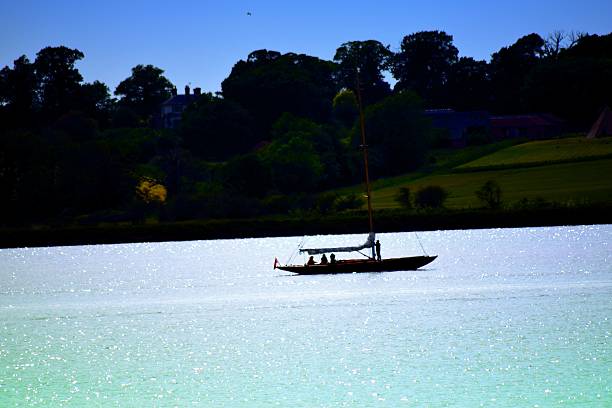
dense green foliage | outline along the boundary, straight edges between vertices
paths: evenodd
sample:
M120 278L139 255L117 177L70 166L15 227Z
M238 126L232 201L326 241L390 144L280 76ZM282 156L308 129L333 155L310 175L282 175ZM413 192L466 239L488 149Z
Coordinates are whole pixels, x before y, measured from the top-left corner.
M416 207L425 209L432 208L439 208L443 207L446 200L448 196L448 192L440 186L433 185L423 187L416 191L415 195L414 200Z
M160 104L170 97L173 86L171 82L162 75L164 71L151 65L136 65L132 70L132 74L118 85L115 91L115 95L123 96L118 104L124 107L131 109L146 123L158 112Z
M359 99L363 106L371 172L381 190L375 196L375 206L397 207L412 201L410 195L396 202L398 187L411 188L416 207L431 205L417 202L417 195L426 185L437 185L449 193L446 206L458 208L480 205L474 192L488 180L496 180L504 192L504 205L525 198L530 206L538 196L536 190L549 191L544 178L552 175L541 169L519 169L513 167L561 161L566 162L609 156L609 145L602 141L588 154L585 141L532 145L526 154L519 147L464 166L475 174L435 174L474 160L491 149L488 134L475 132L467 140L476 146L449 153L430 151L432 144L444 144L422 111L429 108L479 109L496 113L551 112L566 120L569 126L582 129L591 124L604 104L612 105L612 36L555 34L546 40L532 33L493 54L489 62L460 57L452 36L442 31L424 31L405 36L396 51L376 40L350 41L338 46L332 62L302 54L257 50L236 63L223 83L220 95L203 94L185 110L178 129L159 129L160 105L175 89L159 67L137 64L113 92L119 99L112 99L108 87L97 80L86 84L76 65L86 57L82 51L61 46L40 49L32 63L25 55L0 70L0 190L0 225L83 224L172 221L200 218L252 217L273 214L322 214L354 211L364 203L350 186L345 194L329 193L343 186L357 185L362 179L362 153L360 149ZM578 172L591 172L579 162L556 167L553 184L560 189L564 182L571 191L578 189ZM579 181L588 199L596 201L609 192L609 185L593 176L593 181ZM512 169L490 176L479 170L498 165ZM397 186L392 177L414 170ZM592 162L602 172L609 171L605 160ZM385 78L391 75L398 81L393 90ZM521 188L519 177L531 178Z
M180 133L185 147L195 155L203 159L216 161L228 159L238 154L243 154L252 149L259 140L254 133L253 128L254 121L248 112L241 106L232 100L216 97L210 94L204 94L195 102L189 106L184 114L180 129Z
M384 81L383 72L388 68L390 59L393 54L390 50L378 41L371 40L367 41L355 41L344 43L338 48L334 57L334 61L338 64L336 75L339 85L344 88L349 89L356 93L358 85L359 86L364 105L368 105L379 101L385 97L391 94L391 89L388 83Z
M457 61L459 51L452 43L453 37L442 31L422 31L404 37L401 43L400 50L394 57L392 73L397 80L396 88L400 90L412 89L426 100L434 104L444 101L446 91L445 89L454 65Z
M370 168L374 177L398 174L415 169L423 163L428 146L431 129L430 123L422 114L422 107L420 98L412 92L405 91L388 97L382 101L368 107L365 113L365 118L367 139L370 149ZM354 137L356 144L360 143L360 136L357 128Z
M259 50L250 53L246 61L242 60L235 64L229 76L222 83L223 96L243 106L255 120L255 130L262 140L266 139L271 126L280 115L286 112L318 121L328 121L331 117L332 100L339 88L333 77L334 67L331 62L307 55L290 53L284 54L275 51Z

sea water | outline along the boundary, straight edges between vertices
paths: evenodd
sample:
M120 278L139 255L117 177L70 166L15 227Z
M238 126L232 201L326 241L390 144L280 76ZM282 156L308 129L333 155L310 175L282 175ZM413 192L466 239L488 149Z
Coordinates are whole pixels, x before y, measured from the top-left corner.
M355 407L478 407L612 406L612 225L570 227L472 230L379 234L383 257L418 255L424 251L439 258L419 271L298 277L273 268L273 261L304 263L304 256L291 257L302 237L11 249L0 250L0 406L58 406ZM306 246L336 246L361 244L365 235L308 237Z

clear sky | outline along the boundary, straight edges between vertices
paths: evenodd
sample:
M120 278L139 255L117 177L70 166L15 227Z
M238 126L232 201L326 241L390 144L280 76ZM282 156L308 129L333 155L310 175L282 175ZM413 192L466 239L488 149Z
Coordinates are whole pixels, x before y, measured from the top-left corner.
M130 75L131 68L138 64L153 64L165 70L165 75L181 90L188 82L193 87L200 86L205 91L217 91L235 63L254 50L264 48L285 52L304 53L326 59L332 59L336 48L346 41L375 39L397 50L403 36L420 30L443 30L452 35L461 55L488 60L491 54L503 46L510 45L523 35L534 32L544 36L555 30L580 31L596 34L605 34L612 31L612 0L548 0L536 1L478 0L456 1L372 0L368 1L318 0L293 1L289 0L166 0L0 0L0 66L11 65L13 60L24 54L33 60L37 51L46 46L63 45L83 51L86 58L77 64L86 81L100 80L108 85L112 92L118 83Z

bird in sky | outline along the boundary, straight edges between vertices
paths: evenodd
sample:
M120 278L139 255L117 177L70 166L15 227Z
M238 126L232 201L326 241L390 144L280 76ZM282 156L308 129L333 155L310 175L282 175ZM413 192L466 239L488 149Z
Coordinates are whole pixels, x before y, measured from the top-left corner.
M252 13L249 11L247 11L246 15L247 13L247 16L252 16Z

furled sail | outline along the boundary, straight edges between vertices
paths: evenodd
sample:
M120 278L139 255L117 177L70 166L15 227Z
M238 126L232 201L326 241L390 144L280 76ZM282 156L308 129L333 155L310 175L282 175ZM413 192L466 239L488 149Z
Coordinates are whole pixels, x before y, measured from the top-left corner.
M350 252L359 251L366 248L373 248L375 240L375 232L370 232L366 241L363 245L350 247L323 248L300 249L300 253L306 252L310 255L314 255L326 253L341 252Z

